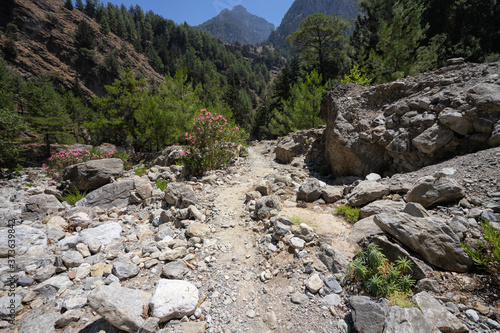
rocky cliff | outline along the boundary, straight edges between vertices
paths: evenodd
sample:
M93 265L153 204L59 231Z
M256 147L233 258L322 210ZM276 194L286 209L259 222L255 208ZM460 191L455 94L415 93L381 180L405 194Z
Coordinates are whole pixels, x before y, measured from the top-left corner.
M324 137L325 157L335 176L364 176L372 172L383 173L408 172L456 156L500 145L500 63L480 64L469 64L458 59L450 62L449 66L431 72L385 84L369 87L362 87L350 84L337 86L325 96L322 104L320 116L327 124Z

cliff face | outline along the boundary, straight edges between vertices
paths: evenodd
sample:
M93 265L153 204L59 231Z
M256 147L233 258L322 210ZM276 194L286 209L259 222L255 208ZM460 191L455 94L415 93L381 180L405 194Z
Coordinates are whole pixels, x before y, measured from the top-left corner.
M275 28L273 24L260 17L254 15L250 13L242 6L236 6L231 10L225 9L215 17L197 27L205 31L227 43L232 43L237 41L241 44L256 44L261 42L268 38L271 33Z
M354 85L340 85L328 93L323 100L320 117L328 124L325 133L325 153L328 163L337 177L351 175L364 176L372 172L387 173L411 171L456 156L500 145L500 63L482 64L472 64L464 63L459 60L453 65L413 77L398 81L366 88Z
M297 30L301 21L305 19L308 16L315 13L322 13L328 15L334 14L346 18L353 18L357 15L357 11L354 0L296 0L292 5L285 15L279 27L270 35L269 40L272 43L283 43L288 35Z
M119 67L131 67L135 73L139 73L152 81L159 82L163 79L149 64L146 58L134 50L133 46L111 33L105 35L101 33L98 23L76 9L69 10L64 7L64 2L59 0L9 0L2 3L0 9L0 25L4 30L8 23L16 25L18 30L12 36L18 51L18 56L9 61L9 65L27 78L49 75L61 84L68 87L78 78L84 92L88 97L104 93L102 85L111 83L113 78L99 72L100 67L104 66L106 56L115 53ZM81 20L87 21L95 32L95 47L86 57L91 60L90 65L84 66L77 60L82 51L75 42L74 34ZM0 44L5 45L8 37L3 33L0 37Z

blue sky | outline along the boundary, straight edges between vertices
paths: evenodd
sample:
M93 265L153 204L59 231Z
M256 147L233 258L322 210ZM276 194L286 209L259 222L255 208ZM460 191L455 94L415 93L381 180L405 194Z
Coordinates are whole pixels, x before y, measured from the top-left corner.
M231 9L237 5L242 5L251 13L261 17L274 24L278 27L283 17L294 1L295 0L106 0L102 3L110 2L119 5L123 4L127 7L138 4L145 12L151 10L156 13L179 24L185 21L190 25L195 26L204 22L217 15L222 9L227 8Z

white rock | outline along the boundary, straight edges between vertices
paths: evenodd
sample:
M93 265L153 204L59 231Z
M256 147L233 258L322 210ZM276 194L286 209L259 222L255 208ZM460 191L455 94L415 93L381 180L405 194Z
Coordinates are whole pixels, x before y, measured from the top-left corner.
M160 322L164 322L174 318L181 318L187 315L188 316L194 313L199 299L199 293L197 288L192 284L186 281L178 280L171 280L161 279L158 283L154 291L150 301L150 310L154 316L160 319Z

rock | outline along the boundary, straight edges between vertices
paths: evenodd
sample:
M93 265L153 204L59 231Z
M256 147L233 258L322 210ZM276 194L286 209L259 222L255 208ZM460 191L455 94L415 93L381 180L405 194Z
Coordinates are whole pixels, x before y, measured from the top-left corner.
M24 320L21 322L20 327L19 333L41 333L39 332L48 333L55 333L55 324L61 315L57 312L52 312L41 315L35 316L37 317L26 316Z
M343 199L343 189L342 187L338 187L332 186L327 185L321 189L321 196L326 203L334 203L339 200Z
M305 246L305 242L303 239L296 237L292 237L289 242L290 246L294 248L299 250L303 250Z
M336 279L332 276L328 276L323 279L324 283L332 292L337 294L342 292L342 288Z
M68 288L74 285L67 276L61 275L57 275L45 281L33 288L34 291L39 295L46 298L50 297L64 288Z
M305 223L301 223L299 226L293 225L290 230L297 237L302 239L307 242L309 242L313 240L316 236L314 228L310 226Z
M389 186L373 181L369 180L365 180L360 182L351 192L346 198L351 206L362 206L380 198L390 193Z
M438 333L440 332L431 321L426 318L418 308L407 308L403 309L397 306L391 306L385 319L385 324L384 333L395 333L399 332L412 333Z
M384 212L385 213L389 213L394 214L399 212L403 210L405 206L404 202L399 201L385 200L377 200L361 208L359 214L359 218L362 219Z
M487 142L488 145L493 146L499 146L500 144L500 121L498 121L494 126L492 133L490 137Z
M78 310L70 310L65 312L59 317L55 323L55 326L63 328L69 325L74 322L77 322L81 317L81 312Z
M281 211L281 203L278 196L274 195L270 195L272 196L266 196L256 201L255 210L256 217L259 219L264 219L269 217L273 214L273 210L277 212Z
M419 254L429 263L446 270L461 272L466 272L472 265L472 261L462 248L460 241L454 232L440 219L431 217L423 218L419 218L413 217L405 213L401 213L396 215L384 214L379 214L374 217L374 222L384 231L388 233L400 242Z
M248 202L253 200L257 200L261 198L262 196L262 194L258 191L250 191L245 193L245 201Z
M129 258L123 256L116 259L113 263L113 268L112 273L121 280L127 279L135 276L139 273L140 269L137 265L132 262Z
M324 286L323 281L319 276L317 273L315 273L308 279L306 283L306 287L311 293L315 294Z
M275 152L277 161L287 164L292 162L293 159L297 156L306 154L315 140L322 136L324 129L308 129L310 130L297 131L289 134L289 135L279 138L276 145Z
M13 229L5 228L0 230L0 247L12 249L9 245L13 244L8 241L13 239L8 237L13 232L10 230L14 230L15 239L15 250L17 255L20 255L34 253L39 253L47 249L47 238L45 234L40 230L28 226L21 225L13 227Z
M266 312L263 317L263 321L270 330L274 330L277 329L278 326L277 319L276 315L274 311L266 311Z
M195 191L189 186L183 183L168 183L164 191L165 195L165 199L169 205L172 205L179 208L186 208L191 205L195 205L198 201Z
M22 303L23 297L20 295L15 295L15 294L11 296L7 295L0 297L0 319L5 320L13 320L19 312L20 313L23 309Z
M206 333L207 323L202 321L203 322L184 322L180 324L183 333Z
M477 312L471 309L469 309L465 311L466 316L472 321L476 323L478 322L480 318Z
M464 324L455 316L450 312L442 305L431 295L424 291L413 296L413 300L418 306L426 318L434 324L440 331L445 332L466 332L468 327Z
M134 180L124 180L108 184L103 186L88 194L82 199L75 203L75 206L80 207L99 207L104 208L123 207L128 205L130 200L130 193L134 188Z
M193 314L197 305L199 297L198 290L195 286L188 282L179 280L170 280L160 279L154 291L149 304L151 313L156 317L160 319L160 322L164 322L174 318L181 318Z
M379 235L383 235L384 233L375 223L373 219L374 217L372 214L372 216L362 219L357 222L352 226L351 231L346 241L351 244L359 246L366 240L369 242L374 236Z
M291 299L292 303L298 304L302 304L307 303L307 302L309 299L310 298L306 295L302 293L294 293L291 295Z
M142 316L147 308L150 295L143 291L122 287L118 284L112 284L108 286L101 286L97 288L89 294L88 301L91 308L115 327L127 332L137 332L144 325L145 321Z
M337 273L344 272L349 261L350 260L341 253L331 246L326 244L322 244L317 254L318 258L325 264L329 271L333 273Z
M124 170L124 165L122 160L117 158L109 158L105 159L90 160L86 162L69 166L65 168L62 174L62 180L68 182L68 190L73 191L76 189L80 191L92 191L111 182L112 179L120 177Z
M122 228L119 223L111 222L107 222L102 224L97 227L83 230L79 233L78 238L78 242L86 245L90 247L96 242L100 243L102 247L106 247L111 244L117 242L121 241L121 236ZM93 248L97 247L97 245Z
M208 236L211 232L209 226L203 223L195 222L190 224L186 230L186 236L189 237L195 237L204 238Z
M425 208L455 201L458 201L464 197L465 189L454 180L447 177L435 178L432 176L428 176L419 179L415 185L410 190L405 197L405 201L419 203Z
M418 151L424 154L432 154L437 151L444 146L454 139L453 131L444 126L438 124L434 124L433 126L429 128L419 135L412 140L413 145L418 149Z
M382 179L382 178L379 174L375 173L372 173L368 174L365 178L366 180L377 181Z
M187 266L182 260L179 259L174 261L167 263L163 266L162 271L166 278L170 279L179 280L183 278L189 271L188 267Z
M56 272L56 267L52 265L47 265L37 270L35 275L34 278L37 282L42 282L48 279L53 276Z
M92 222L92 218L85 212L78 212L68 217L68 222L71 226L73 228L79 227L84 228L88 227Z
M84 259L82 255L77 251L67 251L65 252L64 252L61 258L64 264L67 268L77 267L81 264L83 263Z
M254 190L258 192L262 195L260 196L264 196L271 195L272 191L270 182L266 180L265 180L258 182Z
M70 310L79 309L87 305L88 299L86 294L82 294L80 295L68 295L64 300L62 306L62 308L66 310Z
M301 200L307 202L312 202L320 198L322 193L321 185L319 181L320 180L318 180L314 178L309 178L299 187L297 195L297 200Z
M146 199L151 198L153 189L150 182L148 178L142 177L138 177L134 178L134 184L135 190L141 199L145 200Z
M471 133L473 130L473 125L471 121L464 117L461 113L454 110L450 108L445 108L439 115L438 119L442 124L446 126L450 129L459 134L464 136Z
M480 83L470 89L467 96L467 100L471 103L481 108L487 109L491 113L500 111L500 87L498 84L486 83Z
M113 265L109 264L102 263L98 263L93 265L90 267L90 273L92 277L95 277L106 276L112 273Z
M330 307L332 306L337 307L340 305L341 301L341 299L339 295L335 294L331 294L329 295L328 295L323 298L323 302L326 306Z
M59 216L50 216L46 222L47 229L54 229L60 231L65 231L68 227L68 223L63 217Z
M85 258L90 256L91 254L89 249L88 246L83 243L78 243L76 246L77 251Z
M385 318L389 311L388 305L381 299L378 303L365 296L354 296L349 298L350 305L353 309L352 315L354 324L354 326L358 332L369 333L378 333L383 332L385 324Z
M203 220L203 216L201 212L200 212L196 206L192 205L191 204L188 208L189 212L189 215L196 220L200 220L199 221Z
M405 205L403 212L408 214L414 217L431 217L431 215L421 204L413 202L410 202Z
M167 262L176 260L177 259L182 258L188 254L186 247L181 246L183 247L178 247L171 250L169 249L166 250L161 253L158 259L163 261L167 261Z
M39 195L34 195L28 198L25 204L22 209L22 219L31 220L42 220L47 216L56 214L58 211L63 209L63 206L57 199L54 195L42 194L37 194Z

